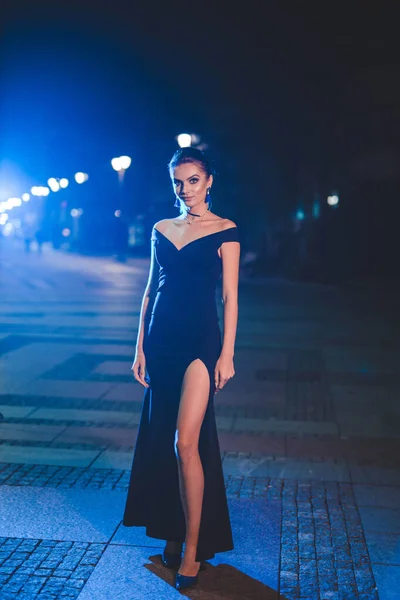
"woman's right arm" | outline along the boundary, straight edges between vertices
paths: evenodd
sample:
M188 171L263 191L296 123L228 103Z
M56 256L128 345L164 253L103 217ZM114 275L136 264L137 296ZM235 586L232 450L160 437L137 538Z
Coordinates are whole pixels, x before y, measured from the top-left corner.
M147 283L142 300L139 320L138 333L136 345L136 352L134 362L131 368L136 380L141 383L144 387L149 387L148 383L144 380L145 374L145 357L143 348L143 344L145 332L146 317L149 309L154 301L156 289L158 285L159 267L155 257L155 235L152 231L151 242L151 256L149 274Z
M151 255L149 275L147 284L144 293L142 301L139 322L138 334L136 346L136 352L143 352L143 344L145 329L146 315L154 300L156 291L158 285L159 267L155 257L155 237L152 233L151 242Z

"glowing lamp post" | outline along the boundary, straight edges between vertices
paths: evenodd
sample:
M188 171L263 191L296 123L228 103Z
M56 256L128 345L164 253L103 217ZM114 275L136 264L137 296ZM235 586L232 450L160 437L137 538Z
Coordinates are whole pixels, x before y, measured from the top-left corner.
M80 221L79 217L83 214L83 209L79 208L80 209L73 208L70 212L71 217L73 217L72 224L72 241L73 243L77 243L79 238L79 234L80 226L79 221Z
M8 199L8 205L9 209L11 209L15 207L20 207L22 203L22 202L21 198L17 197L12 197Z
M119 156L121 157L116 157L111 160L111 165L114 170L118 172L118 176L120 183L122 183L124 179L125 171L130 167L131 163L131 158L128 156Z
M192 138L191 134L183 133L178 135L176 139L177 139L178 145L182 148L186 147L190 147L192 143Z
M52 192L57 192L61 189L65 189L69 184L69 180L66 178L57 179L55 178L50 178L47 183Z
M335 195L328 196L327 201L328 205L331 206L337 206L339 203L339 199L338 195L334 194Z
M60 190L60 186L59 181L55 178L49 178L47 183L49 187L52 192L56 192Z
M49 195L50 191L49 187L45 186L33 186L31 189L31 194L34 196L40 197L44 197Z
M88 174L86 173L81 172L77 172L74 177L77 184L82 184L88 180Z

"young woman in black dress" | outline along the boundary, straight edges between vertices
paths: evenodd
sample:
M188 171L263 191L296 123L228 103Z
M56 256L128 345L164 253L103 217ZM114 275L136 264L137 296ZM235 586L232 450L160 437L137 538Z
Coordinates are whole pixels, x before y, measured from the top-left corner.
M234 375L234 351L238 314L238 289L240 246L236 223L211 212L210 190L213 183L213 172L203 152L192 148L177 150L170 163L169 168L180 212L178 218L160 220L153 227L150 272L142 303L135 356L132 368L135 379L146 388L144 397L123 521L125 526L144 526L148 536L167 541L162 560L166 566L177 569L175 587L180 590L196 583L202 561L213 558L215 553L234 549L214 411L214 397ZM219 325L215 294L217 283L222 274L223 338Z

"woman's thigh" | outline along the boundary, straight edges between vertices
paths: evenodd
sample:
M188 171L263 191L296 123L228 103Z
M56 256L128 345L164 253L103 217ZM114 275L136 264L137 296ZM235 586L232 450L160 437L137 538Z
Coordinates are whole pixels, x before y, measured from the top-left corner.
M177 431L177 439L184 443L189 445L198 443L201 427L208 404L210 388L210 377L206 366L202 360L198 358L190 363L185 372L182 383L181 394L176 427Z

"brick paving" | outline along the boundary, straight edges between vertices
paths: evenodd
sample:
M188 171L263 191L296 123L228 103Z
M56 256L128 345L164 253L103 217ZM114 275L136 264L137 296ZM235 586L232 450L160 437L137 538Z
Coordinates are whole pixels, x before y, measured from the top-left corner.
M226 480L227 497L253 499L262 498L282 503L280 570L279 588L281 594L288 600L319 598L353 599L358 598L378 598L376 587L360 517L351 485L332 482L325 483L288 481L268 478L228 476ZM0 584L5 599L13 595L28 593L27 597L66 597L75 598L96 565L105 547L100 544L11 539L1 538L0 543ZM69 488L127 490L129 471L110 470L53 468L44 466L27 466L1 465L1 484Z
M364 292L276 282L257 284L241 285L241 315L237 339L235 379L215 402L227 496L235 510L246 514L252 504L277 517L278 534L267 520L254 534L260 538L255 552L264 557L257 573L235 547L241 571L264 583L265 599L283 600L393 600L400 586L400 566L395 549L400 542L400 449L398 397L400 390L398 326L388 320L398 302L383 295L369 305ZM96 493L113 505L125 497L143 390L133 382L128 369L133 356L141 297L149 264L142 259L120 266L106 260L45 252L39 261L10 250L9 266L0 271L3 294L0 304L0 354L3 376L0 386L0 488L6 512L9 497L19 502L21 492L51 493L55 503L71 498L72 503ZM102 560L114 548L123 553L139 547L148 550L143 539L121 538L118 510L107 535L99 524L105 542L88 541L82 528L82 539L62 540L56 530L41 536L7 534L7 523L0 521L0 600L15 598L79 598L89 580L106 568ZM192 598L238 597L215 584L215 590L201 589ZM248 578L241 583L249 599L264 597ZM170 598L168 588L164 595L147 593L147 598ZM130 598L125 588L114 600Z
M79 596L80 592L96 566L105 548L104 544L42 540L32 540L12 538L0 538L0 587L2 600L12 600L16 598L23 600L32 600L37 598L41 600L52 600L56 598L73 600Z

